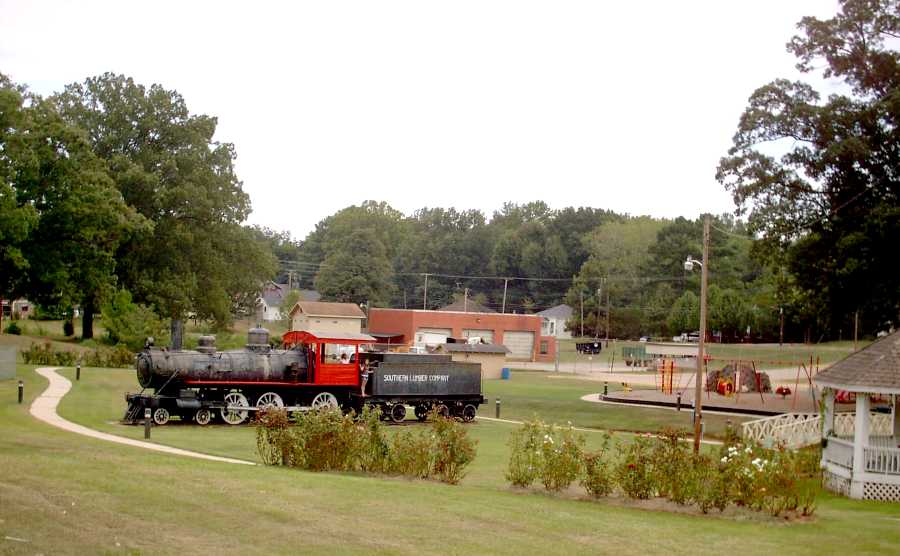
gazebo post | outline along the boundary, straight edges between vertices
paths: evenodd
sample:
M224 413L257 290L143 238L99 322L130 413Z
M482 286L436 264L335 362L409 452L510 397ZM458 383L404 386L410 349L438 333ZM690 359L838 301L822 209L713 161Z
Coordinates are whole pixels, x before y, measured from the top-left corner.
M822 429L823 431L823 438L827 438L833 434L834 430L834 415L835 393L835 389L826 387L824 390L824 420Z
M892 436L896 437L900 436L900 414L897 407L898 399L897 394L892 394L891 397L892 404L891 405L891 411L893 419Z
M863 476L866 471L864 449L869 445L870 413L870 399L868 394L864 392L856 392L856 411L854 421L854 433L853 470L850 488L850 498L863 499Z

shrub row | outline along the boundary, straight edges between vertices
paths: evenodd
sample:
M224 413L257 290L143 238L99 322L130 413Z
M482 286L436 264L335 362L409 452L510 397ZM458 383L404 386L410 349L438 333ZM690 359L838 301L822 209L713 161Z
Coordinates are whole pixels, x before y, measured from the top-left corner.
M367 407L358 416L354 413L344 414L338 409L326 409L298 414L295 424L291 423L284 409L272 409L259 412L256 423L257 449L262 461L269 465L282 465L317 471L352 471L433 479L452 484L458 483L465 474L465 468L474 460L476 442L469 438L465 427L456 421L433 414L429 416L430 426L409 428L389 436L382 423L380 409Z
M73 366L79 362L84 366L93 367L115 367L128 368L134 365L134 354L122 345L107 349L96 349L79 353L73 351L56 349L48 342L43 344L32 343L29 347L21 352L24 364L32 364L58 366Z
M755 445L744 445L731 434L717 456L695 455L684 440L684 433L668 429L655 436L646 435L618 445L618 456L611 455L609 434L604 434L599 451L584 452L584 438L570 426L561 428L535 420L526 423L510 437L511 454L506 478L513 485L526 488L539 480L548 491L566 490L576 479L594 499L607 496L618 490L627 497L638 499L664 497L680 505L696 505L704 514L713 508L723 511L730 503L777 516L790 512L808 516L815 511L816 482L811 479L819 473L814 454L804 451L794 452L782 449L768 450Z

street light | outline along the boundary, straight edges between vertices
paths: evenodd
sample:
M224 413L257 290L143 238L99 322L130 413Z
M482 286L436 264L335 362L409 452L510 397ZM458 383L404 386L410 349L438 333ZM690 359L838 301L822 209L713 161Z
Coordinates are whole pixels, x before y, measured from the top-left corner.
M700 317L700 330L697 361L695 393L694 438L694 452L699 453L701 429L702 386L706 329L707 305L708 260L710 227L710 218L708 214L704 220L703 255L703 261L697 261L689 255L684 263L684 269L692 272L694 264L700 265L702 269L701 278Z

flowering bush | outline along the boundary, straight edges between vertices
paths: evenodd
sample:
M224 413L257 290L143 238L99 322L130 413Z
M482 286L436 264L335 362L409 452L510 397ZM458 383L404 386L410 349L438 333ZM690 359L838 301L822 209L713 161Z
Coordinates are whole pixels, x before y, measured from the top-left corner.
M693 468L693 462L687 445L681 440L687 435L682 431L671 429L664 429L658 434L651 451L651 457L658 495L669 498L680 505L688 503L691 497L691 475Z
M528 487L533 483L540 473L543 462L541 446L543 433L545 426L541 421L536 418L532 420L524 422L522 426L511 434L509 444L511 453L505 479L515 486Z
M657 491L656 473L649 439L644 436L639 436L624 448L623 458L616 466L616 478L619 488L628 496L632 498L645 499L655 496Z
M603 497L612 493L615 485L609 463L605 458L610 442L610 435L607 433L603 433L600 450L593 452L586 452L582 454L582 468L583 472L580 483L592 497L597 498Z
M474 460L476 442L469 438L464 426L450 419L432 414L430 427L398 432L389 439L381 422L379 410L365 407L358 416L352 413L344 415L337 407L307 412L298 416L296 424L292 426L284 409L261 410L257 417L257 449L263 462L269 465L286 465L316 471L356 471L393 474L419 478L433 478L455 485L464 475L465 468Z
M582 465L583 435L577 434L569 423L568 427L558 428L554 425L548 425L537 419L523 423L522 427L512 434L510 440L511 455L506 475L507 480L515 486L527 487L539 478L546 490L557 491L567 488L578 478Z

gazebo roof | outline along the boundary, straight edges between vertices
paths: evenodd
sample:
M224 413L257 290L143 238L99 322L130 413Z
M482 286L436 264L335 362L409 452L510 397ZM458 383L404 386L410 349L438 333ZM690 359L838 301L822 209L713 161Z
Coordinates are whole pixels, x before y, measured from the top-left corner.
M814 379L817 385L856 392L879 393L900 393L900 330L878 340L865 348L848 356L817 375Z

